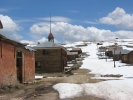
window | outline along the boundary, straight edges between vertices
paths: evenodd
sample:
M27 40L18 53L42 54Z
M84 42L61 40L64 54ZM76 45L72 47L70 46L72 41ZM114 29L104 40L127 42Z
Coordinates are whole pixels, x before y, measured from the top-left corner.
M42 54L45 55L49 54L48 50L44 50L43 49Z
M17 57L22 57L22 51L18 51L17 53Z
M39 61L37 62L35 62L35 67L36 69L40 69L41 67L41 62Z

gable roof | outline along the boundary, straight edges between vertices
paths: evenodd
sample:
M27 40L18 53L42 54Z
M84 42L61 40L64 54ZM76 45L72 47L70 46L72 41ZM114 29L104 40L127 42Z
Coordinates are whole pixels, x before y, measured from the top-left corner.
M1 34L0 35L0 41L7 42L5 43L11 44L15 46L24 47L25 45L19 42L5 36Z
M43 42L45 43L41 43L37 45L32 47L32 48L37 50L40 49L45 49L43 48L47 49L45 48L50 49L54 49L57 48L55 49L59 48L58 49L62 48L63 50L67 52L67 49L66 51L65 47L62 46L62 45L54 43L55 42Z
M36 50L28 46L26 46L23 44L10 38L8 38L5 36L1 34L0 35L0 41L2 41L10 44L15 46L24 48L31 51L35 51Z
M121 50L121 54L127 54L131 52L130 50Z

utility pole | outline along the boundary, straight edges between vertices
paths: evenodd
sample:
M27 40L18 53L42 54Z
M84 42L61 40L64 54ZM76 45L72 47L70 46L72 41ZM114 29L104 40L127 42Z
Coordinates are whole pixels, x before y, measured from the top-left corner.
M114 48L114 57L113 55L114 61L114 69L116 67L115 62L115 49L117 48Z
M106 61L107 63L107 59L106 50L107 48L105 46L105 53Z

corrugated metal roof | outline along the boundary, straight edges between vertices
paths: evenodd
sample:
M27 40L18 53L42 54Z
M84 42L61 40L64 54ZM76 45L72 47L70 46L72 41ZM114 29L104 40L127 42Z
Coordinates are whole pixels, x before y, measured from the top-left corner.
M130 50L121 50L121 54L127 54L131 52Z
M46 42L42 43L37 45L38 46L33 46L33 48L48 47L64 47L62 45L54 43L55 42Z

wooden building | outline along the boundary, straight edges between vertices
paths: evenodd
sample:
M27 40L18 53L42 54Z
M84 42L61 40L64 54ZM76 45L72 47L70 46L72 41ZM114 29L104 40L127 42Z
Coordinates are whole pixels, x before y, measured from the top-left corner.
M130 51L128 54L128 62L129 64L133 64L133 51Z
M123 48L120 46L113 45L105 47L107 48L106 53L105 53L107 57L108 55L109 59L111 57L113 57L113 51L116 50L114 51L118 50L122 50Z
M83 53L82 52L81 48L71 48L73 49L69 51L72 52L78 52L79 55Z
M78 52L72 52L75 56L75 58L79 58L79 56Z
M73 52L71 52L67 51L67 61L77 60L76 59L75 55L76 56Z
M124 63L128 63L128 53L132 51L129 50L121 50L120 54L120 58L123 64Z
M67 53L66 49L62 46L58 44L54 43L54 39L52 33L50 33L48 37L48 42L43 43L39 44L37 44L39 45L32 47L38 51L35 52L35 56L36 62L35 60L36 69L35 69L37 73L52 72L64 72L64 67L68 66L67 65Z
M106 51L106 47L102 46L100 46L98 50L98 52L105 52Z
M1 34L0 35L0 86L13 85L19 84L17 83L19 82L21 83L30 82L34 81L35 75L35 61L34 54L35 50L30 48L31 47L28 47L21 43L14 40L8 38Z

